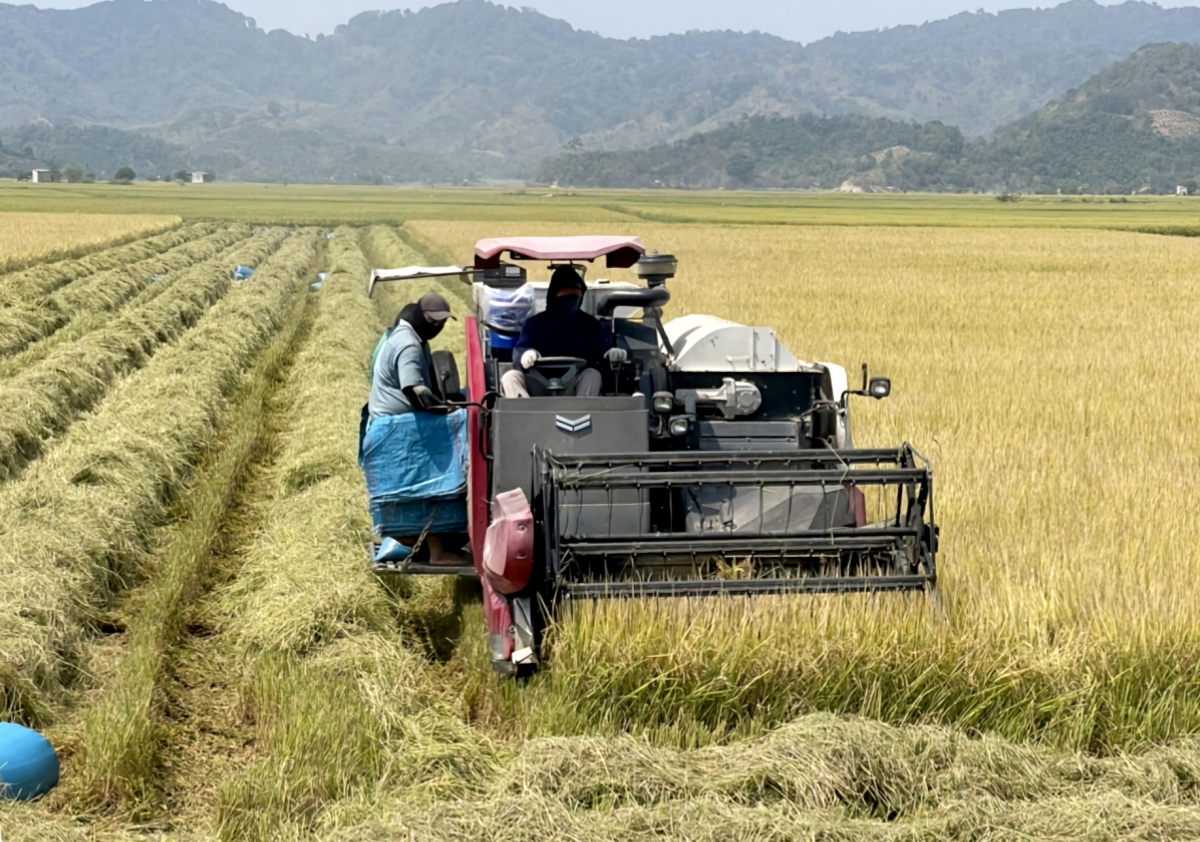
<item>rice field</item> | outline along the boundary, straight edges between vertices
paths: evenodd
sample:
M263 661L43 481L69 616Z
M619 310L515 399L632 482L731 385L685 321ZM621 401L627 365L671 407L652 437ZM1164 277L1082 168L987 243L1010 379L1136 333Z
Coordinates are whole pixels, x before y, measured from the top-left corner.
M294 226L310 209L277 218L181 212L183 223L81 257L46 260L0 277L0 704L5 718L43 729L63 758L63 783L38 803L0 805L4 840L696 839L701 840L1155 840L1200 838L1200 572L1191 558L1200 533L1189 507L1200 455L1192 382L1198 359L1197 239L1129 230L1129 207L1085 208L1038 224L1002 225L1008 206L924 198L913 216L940 214L937 224L889 224L889 204L808 198L715 196L579 194L566 218L511 196L468 194L421 218L420 203L403 195L367 221L359 209L319 227ZM700 312L772 327L797 355L891 376L892 397L856 406L855 442L875 447L908 440L933 461L942 544L939 600L900 596L604 603L575 609L552 629L549 665L529 682L502 682L489 671L478 596L471 587L427 579L382 585L369 572L362 547L370 526L355 448L372 347L401 305L434 287L463 315L470 291L453 282L391 285L370 301L364 287L370 267L465 261L482 235L628 233L681 259L666 316ZM1165 203L1143 211L1171 229L1186 227ZM454 322L436 344L462 355ZM249 281L232 280L237 263L257 269Z
M4 243L3 253L0 257L0 272L6 272L35 263L79 256L177 226L181 221L178 216L140 214L52 213L6 213L0 213L0 242Z

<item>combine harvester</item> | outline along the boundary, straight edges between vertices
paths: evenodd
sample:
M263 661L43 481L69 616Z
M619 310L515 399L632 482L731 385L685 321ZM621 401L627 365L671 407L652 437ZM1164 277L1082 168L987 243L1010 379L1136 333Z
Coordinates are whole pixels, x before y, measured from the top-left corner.
M866 592L932 589L936 581L937 541L930 464L908 444L890 450L854 447L849 398L888 396L891 382L864 374L861 388L851 389L842 366L799 361L768 328L744 326L710 316L692 315L661 322L677 260L668 254L648 254L636 237L491 238L476 243L474 268L375 270L369 283L459 275L474 288L475 313L465 320L469 442L468 511L473 568L451 569L429 565L376 565L378 572L475 574L481 582L493 666L504 675L535 670L546 617L572 599ZM522 307L544 310L547 282L529 282L524 262L572 263L582 272L601 257L610 268L635 268L646 286L600 280L589 284L581 307L611 329L614 345L628 351L628 363L605 366L602 397L563 396L588 362L574 358L542 358L526 376L532 398L500 398L499 379L511 366L511 349ZM460 392L456 363L448 353L438 352L434 364L445 395Z

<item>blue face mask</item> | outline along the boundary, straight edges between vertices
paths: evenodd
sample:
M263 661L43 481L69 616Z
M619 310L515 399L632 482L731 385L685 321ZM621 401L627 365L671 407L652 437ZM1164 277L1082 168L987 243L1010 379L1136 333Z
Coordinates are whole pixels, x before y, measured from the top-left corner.
M557 299L557 307L559 312L564 316L569 318L577 315L580 309L581 299L574 296L565 296Z

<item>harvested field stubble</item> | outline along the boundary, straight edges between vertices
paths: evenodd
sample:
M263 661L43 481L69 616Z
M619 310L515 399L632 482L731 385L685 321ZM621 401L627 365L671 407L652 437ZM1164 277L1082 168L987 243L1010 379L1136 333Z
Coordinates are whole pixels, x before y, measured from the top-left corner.
M218 805L221 838L231 840L303 838L326 805L385 780L393 786L431 777L453 777L450 768L477 762L456 741L479 742L461 722L446 717L436 686L424 681L424 660L397 640L397 623L383 590L369 571L363 547L370 528L362 476L354 458L358 411L368 391L366 363L378 335L378 319L362 285L369 269L354 232L341 228L330 245L332 269L320 292L320 307L307 346L293 369L291 428L282 434L275 493L263 516L266 526L224 602L233 619L228 630L248 667L242 696L258 730L262 760L222 788ZM408 753L406 764L394 762L395 746Z
M681 257L667 317L699 312L774 328L800 358L839 361L852 372L860 360L894 379L894 395L886 401L855 403L857 444L884 447L908 439L934 461L937 511L942 530L941 611L923 599L891 596L662 604L608 603L580 611L555 632L553 665L523 692L491 696L499 716L524 717L535 733L638 731L685 746L759 731L807 711L828 710L903 722L938 722L1102 752L1152 743L1200 731L1200 573L1193 552L1200 530L1190 512L1200 461L1200 405L1187 398L1200 353L1195 337L1200 295L1189 270L1200 254L1196 239L1095 231L732 227L647 224L617 229ZM448 254L463 254L477 237L531 232L530 226L412 222L409 227ZM547 224L532 233L583 233L584 226Z
M79 257L95 250L116 245L178 226L182 220L176 216L52 213L1 213L0 218L0 240L4 245L0 255L0 272L8 272L35 262ZM0 277L0 286L4 286L4 279Z
M38 299L75 280L97 272L115 269L132 262L149 258L196 238L212 232L216 227L210 223L193 223L123 245L118 245L76 258L68 258L48 263L42 262L23 270L0 276L0 305L12 306Z
M8 379L0 381L0 482L9 478L40 451L44 440L65 428L78 414L90 408L119 377L145 364L161 345L171 342L196 323L209 308L225 294L231 285L230 266L240 261L257 264L271 253L283 239L282 234L269 237L256 237L235 248L218 252L214 257L161 282L161 289L142 306L127 308L105 325L72 342L58 344L45 358Z
M171 659L184 634L183 626L214 575L213 551L221 544L231 511L254 461L263 457L270 437L271 400L283 374L292 362L305 311L306 297L296 297L280 331L260 357L252 378L234 394L230 411L186 495L181 517L167 529L156 552L157 564L148 582L134 593L121 613L126 617L128 647L113 678L104 686L101 701L86 714L83 743L75 772L85 802L119 808L136 819L150 818L163 800L164 749L172 726L165 711L165 684L173 666Z
M249 235L250 229L245 226L230 226L183 244L165 253L115 269L93 274L70 283L40 300L0 310L0 355L12 355L34 342L61 328L78 315L117 310L136 295L153 285L152 278L166 276L173 272L185 269L202 260L211 258Z
M310 232L291 237L254 277L222 299L194 329L113 390L93 415L72 426L62 441L19 480L0 491L0 690L6 715L34 723L42 722L75 675L84 639L114 595L143 577L149 544L166 508L187 479L194 457L209 442L228 395L241 379L242 373L275 333L296 297L304 292L304 276L315 254L315 234Z

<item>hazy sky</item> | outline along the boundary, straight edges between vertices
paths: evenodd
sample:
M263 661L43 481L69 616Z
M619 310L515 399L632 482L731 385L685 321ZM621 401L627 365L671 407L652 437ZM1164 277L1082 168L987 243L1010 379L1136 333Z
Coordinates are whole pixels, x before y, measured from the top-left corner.
M504 5L533 7L547 15L566 20L576 28L594 31L610 37L628 38L700 30L728 29L744 31L758 30L806 43L837 32L869 30L904 24L917 24L983 8L990 12L1037 5L1052 6L1058 2L974 0L774 0L522 0ZM432 2L392 0L224 0L228 6L251 17L264 29L282 28L301 35L327 33L359 12L376 9L420 8ZM57 8L75 8L92 4L92 0L35 0L34 5ZM1200 5L1200 0L1158 0L1161 6Z

